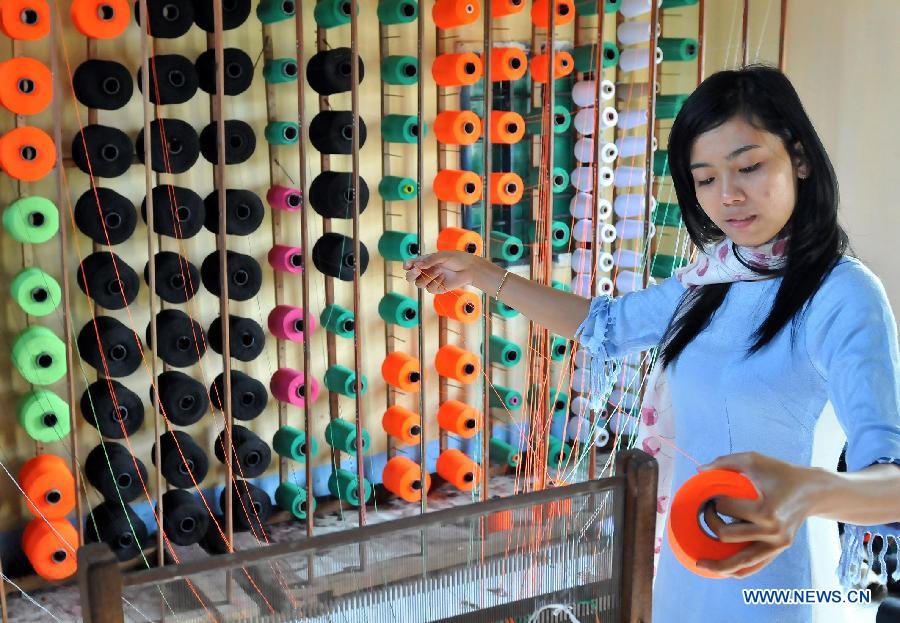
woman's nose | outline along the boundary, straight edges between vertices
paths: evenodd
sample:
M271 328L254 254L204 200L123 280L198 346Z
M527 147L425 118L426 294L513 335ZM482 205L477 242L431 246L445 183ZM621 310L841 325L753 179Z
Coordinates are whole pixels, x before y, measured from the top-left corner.
M734 178L728 177L724 177L721 186L722 198L722 203L725 205L730 205L745 199L744 193Z

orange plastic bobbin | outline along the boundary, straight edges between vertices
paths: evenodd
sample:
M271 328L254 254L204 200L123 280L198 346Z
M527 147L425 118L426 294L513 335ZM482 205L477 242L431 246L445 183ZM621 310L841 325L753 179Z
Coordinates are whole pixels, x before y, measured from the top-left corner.
M482 133L482 121L474 111L449 110L438 113L433 125L434 132L438 143L444 144L467 145L472 144L478 140Z
M73 0L70 9L70 16L77 29L85 36L97 39L110 39L115 38L122 34L129 24L131 13L130 3L126 0Z
M532 516L534 523L539 524L544 521L548 521L565 516L571 516L572 512L572 502L571 498L567 498L536 505L532 507Z
M37 127L27 126L22 126L6 133L0 140L0 166L9 176L22 181L36 181L46 176L53 168L56 162L56 149L53 141L47 133Z
M44 579L51 581L61 580L71 576L77 571L77 561L76 552L78 545L78 534L74 527L65 519L47 520L38 516L27 525L22 537L22 549L37 574Z
M432 17L436 27L440 29L448 29L471 24L475 22L480 16L480 2L477 0L437 0L434 5L432 11Z
M448 449L441 453L437 459L436 468L438 474L447 481L462 491L471 491L480 479L481 471L479 465L458 449Z
M30 512L36 516L51 519L63 519L75 506L75 480L69 468L61 457L51 454L40 454L24 464L19 473L19 484L24 492Z
M550 59L549 52L533 56L531 63L531 74L534 81L540 83L545 83L548 79L548 70ZM562 78L571 74L574 69L574 60L571 54L566 51L557 51L554 57L554 79Z
M510 81L514 81L520 79L525 75L528 66L526 54L521 48L515 47L496 47L491 50L491 82Z
M471 384L477 379L480 372L480 360L472 353L450 343L441 347L437 352L435 358L435 367L440 375L452 378L464 384Z
M576 14L574 0L553 0L555 7L554 26L562 26L573 21ZM549 4L550 0L534 0L532 4L531 14L531 18L534 25L540 28L547 28L549 24L548 20L549 14Z
M474 84L482 77L483 69L481 58L475 53L468 52L464 53L457 53L443 54L436 57L432 66L432 75L436 84L443 87L470 86Z
M49 4L44 0L1 0L0 5L0 30L8 37L19 40L38 40L50 33L50 15Z
M405 456L395 456L386 462L382 476L383 484L389 491L409 502L417 502L422 498L421 466ZM424 488L427 495L431 485L431 478L426 470Z
M728 470L710 470L701 472L687 480L678 490L672 499L667 529L668 538L676 558L688 569L701 576L720 580L723 576L697 567L696 562L701 559L720 560L732 556L750 545L750 542L732 543L724 543L707 533L700 523L699 518L707 502L718 495L743 499L757 499L758 494L751 480L739 472Z
M483 242L480 234L474 231L457 227L448 227L443 229L439 232L436 245L438 250L458 250L477 255L482 253Z
M41 112L49 105L52 98L52 76L49 68L38 60L27 57L18 57L7 60L0 65L0 104L14 113L24 115L33 115Z
M510 111L491 110L490 139L491 143L504 144L514 144L520 142L524 136L526 128L524 118L518 113Z
M481 297L467 290L458 289L443 293L434 296L434 308L438 315L464 323L470 323L476 321L481 315Z
M472 438L481 428L482 419L479 411L461 401L450 399L440 405L437 416L439 425L442 429L464 438Z
M418 359L402 352L390 352L383 361L381 368L382 376L386 383L400 390L410 392L419 392L421 373Z
M495 18L519 13L525 8L525 0L492 0L492 17Z
M392 405L385 412L382 419L382 426L385 432L406 445L413 445L419 443L421 432L421 420L419 415L410 410L398 405Z
M491 513L486 517L487 531L493 533L508 531L511 531L513 526L513 516L511 510L504 510Z
M438 172L433 183L433 190L439 200L449 202L457 202L466 205L470 205L480 200L482 196L482 180L479 175L471 171L451 169L445 169Z
M491 174L490 181L490 199L492 204L507 205L514 205L520 201L524 192L524 182L518 174L509 172L498 172Z

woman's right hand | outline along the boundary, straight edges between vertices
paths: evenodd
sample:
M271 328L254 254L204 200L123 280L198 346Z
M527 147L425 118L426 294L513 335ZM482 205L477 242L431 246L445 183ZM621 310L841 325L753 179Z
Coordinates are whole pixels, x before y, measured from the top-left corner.
M407 270L406 279L415 285L433 294L438 294L466 286L475 282L477 271L480 263L485 261L482 257L461 251L447 250L424 255L405 261L404 266Z

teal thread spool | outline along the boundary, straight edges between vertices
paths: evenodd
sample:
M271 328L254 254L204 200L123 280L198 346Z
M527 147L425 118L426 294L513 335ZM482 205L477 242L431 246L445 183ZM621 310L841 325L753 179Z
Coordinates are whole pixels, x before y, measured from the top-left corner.
M352 338L355 330L355 322L353 312L335 304L330 304L325 307L320 314L320 325L329 331L346 338Z
M597 51L596 44L589 44L576 47L572 53L575 67L575 71L588 73L594 72L596 65L596 57ZM619 62L619 49L612 43L608 42L604 42L601 52L603 69L614 67Z
M338 469L329 476L328 487L331 494L335 497L354 506L360 506L359 493L359 482L357 476L348 470ZM372 485L365 477L363 481L364 496L363 505L370 500L372 493Z
M41 326L32 326L19 333L12 347L12 359L15 366L26 381L34 385L49 385L61 379L66 374L66 348L64 343L48 328Z
M415 180L411 178L398 176L385 176L379 183L378 190L384 201L392 201L409 200L417 197L417 184Z
M284 482L277 487L275 494L275 500L277 505L284 510L289 511L296 519L305 520L307 517L307 512L315 512L315 497L307 504L306 490L291 482Z
M548 445L547 460L548 466L553 467L563 465L568 461L571 453L571 447L555 436L550 435Z
M658 40L658 45L663 54L663 60L667 62L674 61L691 61L696 59L698 51L698 43L696 39L684 37L685 38L660 37Z
M419 128L417 116L413 115L399 115L391 114L385 116L382 121L382 137L386 142L416 144L420 136L425 134L425 127Z
M419 78L418 60L415 56L394 55L383 57L381 64L381 70L382 80L387 84L399 86L409 86L417 83Z
M520 314L517 310L496 299L491 298L491 312L504 318L512 318Z
M687 265L689 258L658 254L653 257L650 270L650 274L654 277L666 279L671 276L677 268Z
M571 292L571 286L557 280L551 280L551 286L562 291Z
M658 119L674 119L687 99L688 94L669 94L665 95L657 95L655 112Z
M490 403L490 407L497 408L503 408L511 411L520 410L523 401L521 393L513 389L503 386L494 383L490 391L489 399Z
M489 357L490 361L508 368L514 367L521 361L522 355L522 350L518 345L500 336L495 335L491 335L489 342Z
M570 181L570 174L562 167L556 166L551 170L550 180L552 183L554 193L562 193L568 188ZM546 181L546 172L544 172L544 177L541 176L541 171L539 167L533 167L529 169L527 176L526 184L532 188L532 192L536 192L536 190L540 184Z
M572 119L571 112L562 104L555 104L552 116L555 134L561 134L566 132L571 125ZM543 132L542 124L543 120L543 116L540 110L536 109L529 112L525 117L526 125L526 133L538 135Z
M324 376L324 382L329 391L336 392L351 398L355 398L356 376L352 370L342 365L337 364L329 367ZM367 390L367 382L366 378L363 374L360 378L361 393L365 394Z
M517 467L521 461L521 456L518 450L507 442L497 438L491 438L489 445L489 455L490 461L496 464L506 465L510 467Z
M68 404L52 391L41 389L36 389L29 392L22 397L17 406L17 414L19 423L29 436L37 442L48 443L59 441L67 437L70 432L70 413Z
M668 154L666 150L660 150L654 153L653 167L655 176L660 177L670 175Z
M418 304L416 300L395 292L390 292L385 295L379 303L378 310L379 315L385 322L407 328L411 328L419 324Z
M571 233L569 226L563 221L552 221L549 234L551 239L551 244L553 251L560 252L567 251ZM536 243L537 227L536 223L530 222L526 229L528 242L532 243Z
M356 429L355 424L341 419L334 419L325 427L325 440L334 448L354 456L356 455ZM362 450L364 454L368 451L370 444L370 437L368 431L362 429Z
M382 24L389 25L394 25L410 23L414 21L418 15L418 3L414 0L381 0L378 5L377 14L379 20Z
M582 16L594 16L598 14L598 0L576 0L574 5L575 7L576 13ZM604 5L604 13L609 14L614 13L620 9L622 0L602 0Z
M58 308L61 300L61 289L57 281L47 273L37 267L23 269L13 280L10 288L12 297L27 314L39 317L48 315Z
M378 250L384 259L392 261L404 261L418 256L419 252L418 237L416 233L412 232L408 232L388 230L384 231L378 242Z
M299 70L296 60L291 58L278 58L267 61L264 65L263 72L265 82L274 84L294 82L298 79Z
M56 235L59 227L58 211L54 203L44 197L32 196L22 198L15 201L6 208L3 213L3 225L11 236L17 241L24 244L40 244L48 241Z
M566 415L568 410L569 396L564 390L556 390L554 386L548 389L548 404L552 416ZM529 395L532 401L538 401L540 394L539 387L536 385L532 385Z
M273 438L273 449L282 457L291 459L298 462L305 462L308 456L314 456L318 451L316 439L311 437L308 443L307 442L305 431L296 428L291 426L282 426L276 432Z
M264 24L270 24L294 18L296 9L295 0L261 0L256 10L257 18Z
M508 261L513 261L519 259L524 253L524 243L517 237L498 231L492 232L491 255L492 259L498 259Z
M552 360L557 361L562 361L566 354L568 347L568 341L564 338L562 336L554 335L551 340L550 349L550 355Z
M350 23L351 2L348 0L319 0L314 9L314 18L319 27L324 29L328 29ZM359 5L357 3L357 14Z
M653 222L658 226L666 226L679 227L683 225L680 207L677 203L662 203L657 205L653 215Z
M689 6L693 6L697 4L699 0L663 0L660 9L666 9L682 7Z
M288 122L274 121L267 124L265 128L265 137L268 143L275 145L289 145L296 144L300 137L300 132L299 125L294 122Z

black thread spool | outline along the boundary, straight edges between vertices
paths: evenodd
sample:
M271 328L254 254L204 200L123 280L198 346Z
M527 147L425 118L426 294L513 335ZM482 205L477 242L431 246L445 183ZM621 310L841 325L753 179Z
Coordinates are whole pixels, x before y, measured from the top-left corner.
M156 38L170 39L180 37L187 33L194 22L194 6L192 0L146 0L150 35ZM139 1L134 3L134 14L136 22L140 25Z
M205 453L189 434L179 429L162 434L159 439L161 471L167 482L174 487L181 488L193 488L195 483L199 486L207 474L209 466L208 458ZM156 465L156 444L154 444L151 455L154 466Z
M174 370L168 370L159 375L156 385L160 398L161 411L170 422L178 426L188 426L197 422L206 414L209 408L209 399L206 392L206 388L197 380L182 372ZM150 392L151 404L155 405L155 394L154 389L151 385Z
M103 187L95 187L84 192L76 202L74 210L74 220L80 231L87 236L95 243L101 245L117 245L127 240L134 232L137 222L137 212L131 201L114 190Z
M251 6L250 0L222 0L222 30L229 30L237 28L245 22L250 14ZM213 7L212 0L194 0L194 16L195 22L200 28L209 33L214 32L213 17Z
M104 499L118 504L121 496L123 503L132 501L142 494L144 485L148 478L148 473L144 463L134 456L123 446L117 443L108 441L93 448L85 460L84 471L86 478L91 485L100 492Z
M199 79L194 63L186 57L176 54L156 55L149 59L150 75L150 87L149 98L152 103L159 105L184 103L190 100L197 92L199 85ZM142 66L137 73L137 79L138 89L142 91Z
M99 305L107 309L113 310L122 309L133 303L137 296L139 289L139 279L137 273L123 260L117 255L109 251L98 251L87 256L76 271L76 277L79 288Z
M199 159L199 138L191 125L180 119L167 118L152 120L151 125L151 167L155 172L176 174L186 172ZM142 128L138 134L136 145L137 154L141 162L146 164L144 158L144 136ZM160 133L161 126L165 137L164 144Z
M353 124L353 116L351 111L321 111L313 119L309 125L309 138L315 149L324 154L339 154L348 155L352 153ZM362 117L359 117L359 138L358 144L361 149L366 141L366 127Z
M155 187L152 191L154 218L153 228L155 233L175 238L187 239L193 237L201 230L205 217L205 212L203 202L199 195L191 189L172 185L161 185ZM146 197L141 203L141 215L146 223Z
M318 94L326 96L351 90L351 73L352 69L351 52L350 47L341 47L318 52L309 59L306 69L307 82ZM362 83L364 76L364 62L359 56L358 69L359 82Z
M102 374L117 378L130 375L138 368L141 362L140 340L133 331L117 319L106 316L98 316L86 323L79 333L77 343L82 359ZM99 344L102 348L102 356Z
M232 501L232 513L234 530L245 531L253 530L258 532L271 517L273 507L271 498L264 490L245 480L235 479L233 484ZM224 511L225 505L226 489L222 489L220 496L220 506Z
M352 174L347 172L322 171L313 181L310 186L309 195L310 204L317 213L325 218L338 218L347 219L352 218L354 193ZM369 199L369 188L361 176L359 182L360 195L359 202L359 213L362 214L366 209Z
M80 405L82 415L86 421L100 432L103 437L114 439L122 439L135 433L141 428L144 418L144 406L139 396L117 381L112 379L100 378L88 386L81 396Z
M251 234L257 230L264 219L265 209L261 200L256 194L251 191L242 189L227 189L225 195L226 223L226 234L242 236ZM206 218L204 225L211 233L219 234L219 220L218 191L214 190L204 200Z
M312 254L314 266L322 273L346 281L353 281L354 267L357 262L354 253L353 239L338 233L330 232L324 234L315 243ZM366 247L360 240L359 272L361 277L365 272L370 258Z
M225 156L226 164L241 164L250 158L255 150L256 144L255 134L251 126L242 120L225 120ZM218 163L216 122L212 121L200 132L200 146L201 152L206 160L213 164Z
M228 289L228 298L232 300L245 301L255 297L260 289L262 282L262 271L258 262L251 256L228 250L226 254ZM219 251L214 251L205 258L200 267L201 278L206 289L216 296L222 296L219 267L220 257Z
M232 357L240 361L248 362L257 358L261 353L265 345L265 335L261 326L252 319L233 315L229 315L229 323L230 353ZM222 354L222 322L221 317L217 317L210 325L207 333L210 347L218 354Z
M232 428L232 468L235 475L244 478L254 478L263 474L271 462L271 449L266 442L253 432L245 427L235 424ZM214 451L219 462L225 464L226 435L224 429L217 437L214 443Z
M132 164L135 151L131 139L121 130L114 127L97 124L92 124L84 127L73 138L71 151L73 160L77 167L87 174L97 177L113 178L124 174Z
M221 555L229 552L229 548L224 539L224 533L226 525L226 521L224 515L216 515L213 517L208 517L208 528L206 533L199 543L199 545L207 554L214 555Z
M231 369L231 409L233 417L238 420L245 421L253 420L262 413L268 403L268 392L266 386L258 380L240 371ZM220 373L214 380L209 389L209 394L215 408L222 410L221 398L224 394L224 373Z
M196 266L178 254L170 251L160 251L154 257L156 294L164 301L175 304L184 303L195 295L199 287L200 279L200 273ZM150 262L146 263L144 271L144 279L149 287L150 278Z
M202 327L197 321L192 319L183 311L175 309L164 309L157 314L157 336L160 346L156 348L152 342L151 323L147 323L146 340L149 347L166 363L174 367L186 367L197 363L206 351L206 341Z
M238 95L246 91L251 86L254 72L253 60L242 49L229 47L223 50L224 91L225 95L230 96ZM215 54L214 48L209 48L198 56L195 63L196 69L199 79L199 87L209 95L215 95L216 91Z
M131 75L127 68L120 63L113 61L90 59L80 64L76 69L72 77L72 85L75 95L79 102L87 107L108 110L116 110L125 106L133 95L133 83Z
M118 500L113 501L106 501L93 508L85 520L84 528L85 540L89 542L102 542L108 544L119 561L128 561L139 555L144 546L149 544L147 528L143 522L130 506L121 504Z
M162 506L163 528L165 534L171 542L181 546L188 546L197 543L204 537L209 526L209 516L203 504L193 493L180 489L174 489L166 492L162 497Z

